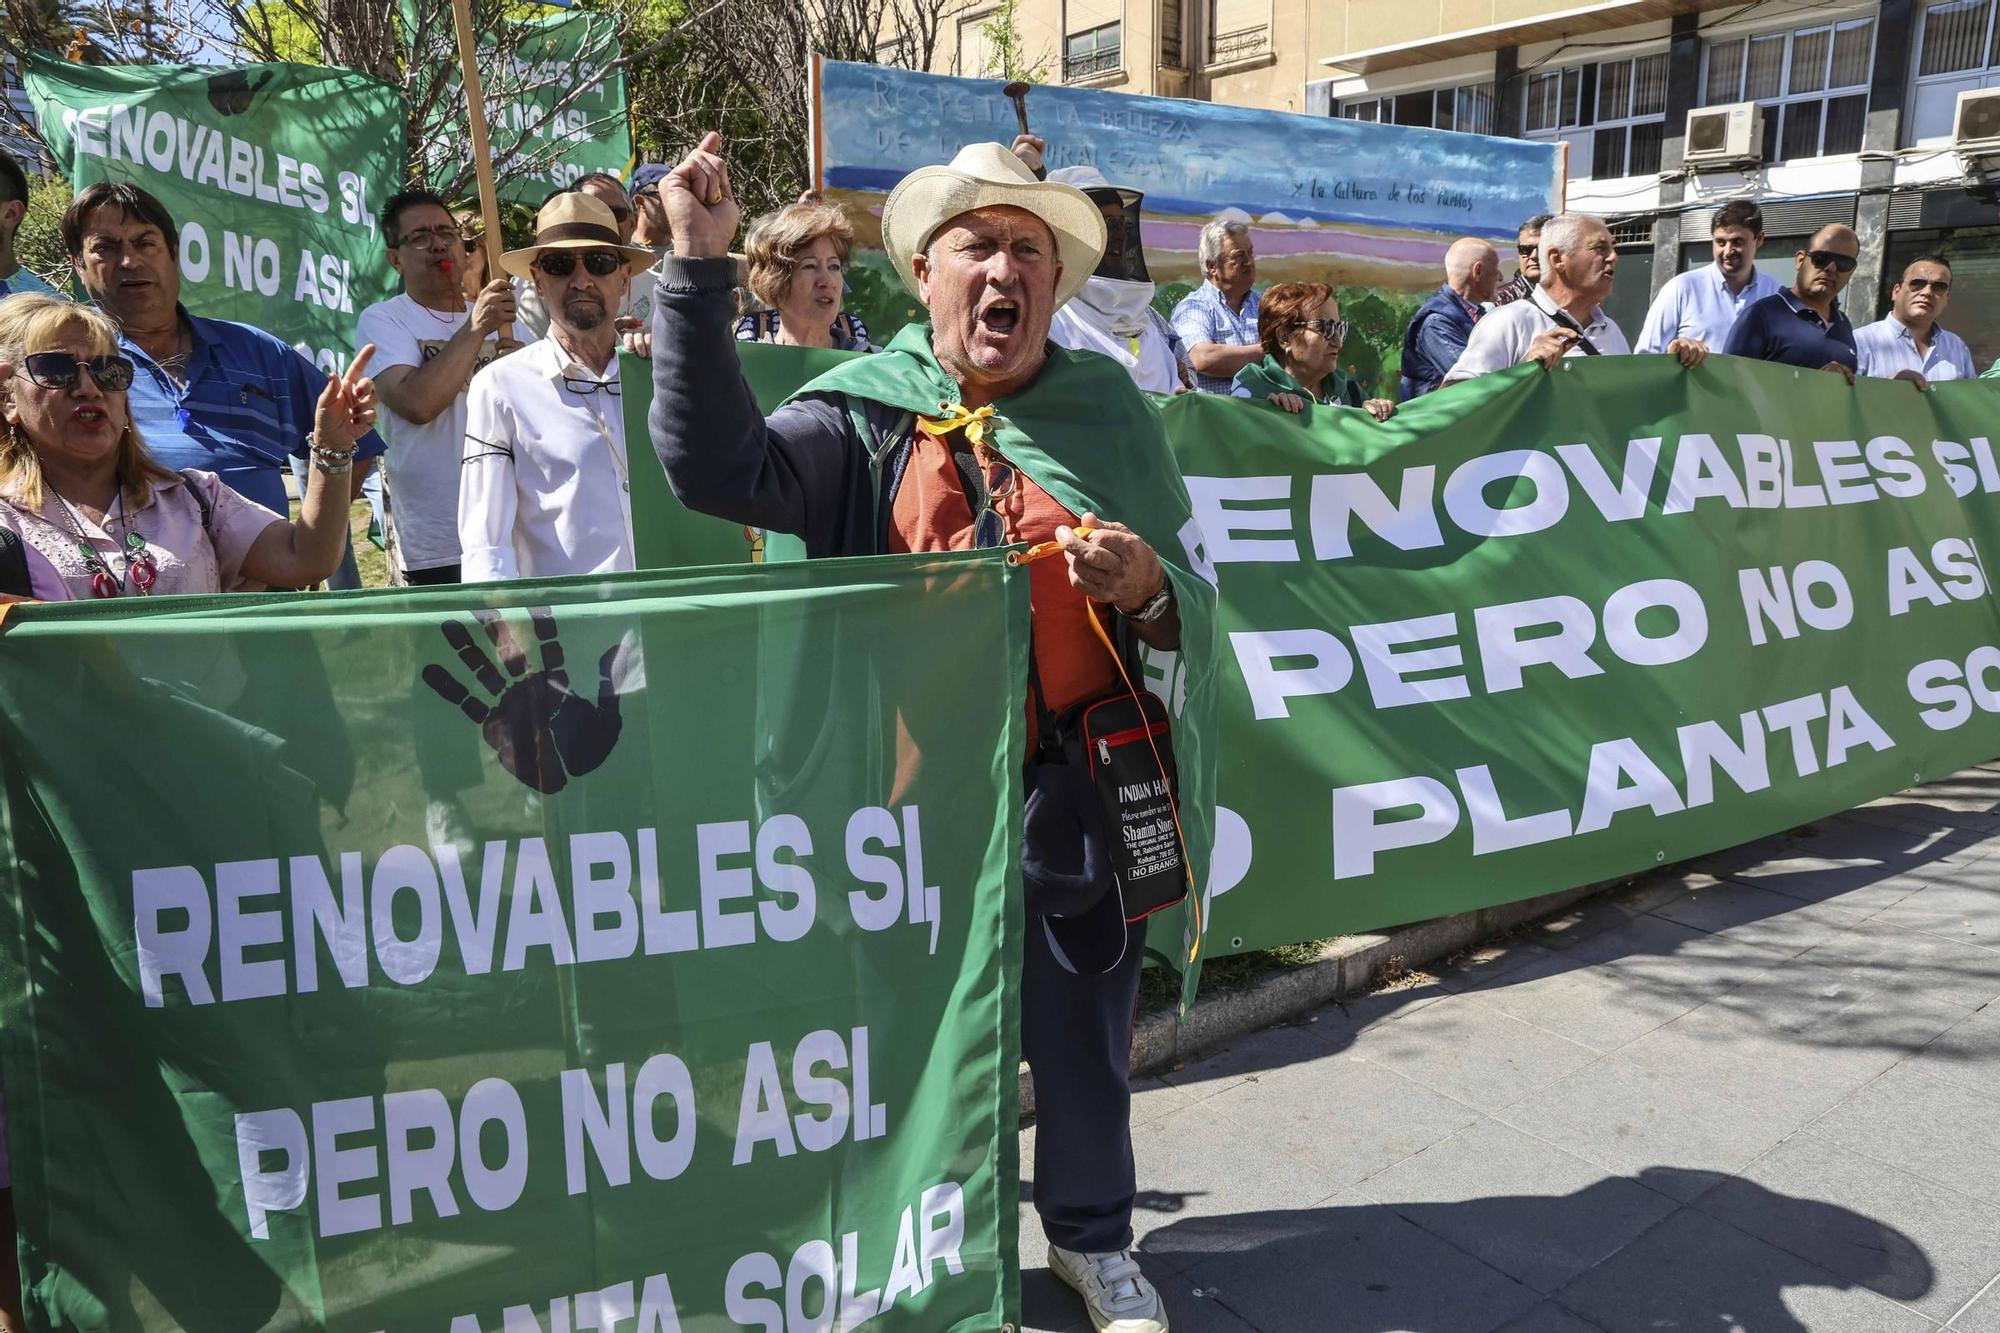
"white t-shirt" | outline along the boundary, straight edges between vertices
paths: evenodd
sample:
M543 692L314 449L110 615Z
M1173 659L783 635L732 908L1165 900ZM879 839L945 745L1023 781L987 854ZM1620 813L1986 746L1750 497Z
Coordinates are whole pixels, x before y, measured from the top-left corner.
M1527 299L1514 301L1485 315L1475 324L1464 352L1443 378L1445 386L1522 364L1535 337L1546 330L1558 327L1554 303L1539 285ZM1630 355L1630 346L1615 322L1599 307L1594 310L1582 330L1600 355ZM1588 355L1578 343L1564 354L1571 357Z
M467 414L466 393L461 390L450 407L429 422L420 424L401 417L383 404L379 408L379 428L388 444L384 459L398 546L404 570L427 570L460 562L457 512ZM434 311L401 294L363 310L357 324L357 346L372 342L377 347L370 369L376 374L393 367L417 367L438 354L469 318L469 312ZM480 367L492 362L498 343L490 336L478 355Z

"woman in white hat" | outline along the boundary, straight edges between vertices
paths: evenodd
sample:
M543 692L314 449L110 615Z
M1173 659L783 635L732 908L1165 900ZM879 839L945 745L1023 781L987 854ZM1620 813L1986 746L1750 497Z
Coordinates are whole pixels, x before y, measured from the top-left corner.
M1050 347L1050 320L1096 270L1107 239L1100 208L1072 185L1040 181L1000 143L967 145L950 164L911 172L887 198L881 223L885 251L930 320L905 327L878 355L845 360L766 419L743 382L732 337L734 275L726 251L740 218L714 133L662 182L678 253L662 262L654 341L653 443L678 494L691 508L801 538L812 556L1037 544L1062 555L1029 564L1034 694L1024 766L1023 863L1030 907L1023 948L1022 1035L1041 1110L1033 1185L1054 1271L1082 1295L1097 1330L1164 1333L1167 1314L1130 1251L1134 1186L1126 1072L1147 914L1186 900L1184 944L1198 948L1199 924L1182 870L1204 872L1213 818L1214 590L1195 570L1198 529L1157 411L1111 359ZM1141 676L1141 648L1175 651L1186 683L1175 736L1185 857L1153 881L1169 892L1151 897L1113 870L1087 830L1085 800L1051 757L1071 734L1064 710ZM1093 619L1116 641L1115 656L1097 639ZM916 738L916 745L950 746L958 737Z

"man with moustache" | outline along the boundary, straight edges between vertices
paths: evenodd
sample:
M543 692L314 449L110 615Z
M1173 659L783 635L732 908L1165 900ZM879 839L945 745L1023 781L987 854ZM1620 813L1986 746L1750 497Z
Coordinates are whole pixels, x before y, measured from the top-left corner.
M1676 338L1692 339L1712 348L1721 348L1739 315L1751 304L1780 291L1781 282L1756 268L1755 257L1765 238L1760 208L1752 202L1736 199L1719 208L1711 221L1713 264L1677 275L1668 281L1654 299L1635 351L1642 354L1664 352Z
M1446 386L1535 360L1547 369L1566 356L1627 355L1631 350L1620 328L1601 308L1612 289L1618 257L1608 229L1598 217L1579 213L1563 213L1549 220L1540 231L1540 281L1527 297L1493 311L1475 324L1463 354L1443 378ZM1676 338L1667 350L1690 369L1706 358L1707 348L1699 342Z
M1955 334L1941 327L1940 321L1948 305L1953 273L1948 262L1937 256L1922 256L1910 262L1892 290L1892 311L1886 318L1855 330L1858 374L1866 377L1907 379L1923 390L1933 381L1969 379L1978 375L1968 346Z
M443 198L427 190L410 188L391 197L381 211L381 227L389 262L402 278L403 292L360 313L356 341L376 345L376 386L389 445L386 459L398 558L405 584L422 585L459 582L458 506L469 387L475 371L493 361L500 349L497 337L516 318L512 286L502 277L486 283L469 309L459 282L471 245Z
M1843 224L1828 224L1813 235L1806 248L1795 252L1796 284L1751 304L1737 321L1723 347L1725 354L1838 373L1852 384L1858 363L1853 325L1837 305L1839 295L1851 279L1858 262L1859 244L1855 230Z
M474 376L469 392L457 515L463 578L467 582L623 571L634 568L630 481L614 318L632 277L653 263L652 251L626 244L613 211L589 194L573 190L554 196L538 213L535 243L500 257L507 274L532 284L550 318L547 335Z
M1187 698L1174 734L1189 858L1202 874L1212 813L1215 654L1214 589L1195 571L1200 535L1158 414L1116 361L1050 345L1051 318L1098 268L1108 235L1100 207L1072 185L1040 180L1000 143L968 144L949 164L912 171L885 201L882 243L903 283L929 312L875 355L842 362L766 418L743 381L733 335L735 273L727 249L741 218L713 132L662 184L677 251L660 263L653 341L655 395L649 421L654 446L679 497L693 509L802 538L811 557L1054 543L1061 555L1029 565L1033 639L1022 853L1028 912L1022 944L1022 1044L1035 1078L1038 1120L1033 1187L1055 1273L1079 1293L1100 1333L1166 1333L1167 1313L1131 1250L1135 1181L1127 1068L1146 929L1080 847L1084 799L1044 754L1065 708L1134 679L1141 645L1177 653ZM1115 661L1090 626L1094 614L1119 647Z

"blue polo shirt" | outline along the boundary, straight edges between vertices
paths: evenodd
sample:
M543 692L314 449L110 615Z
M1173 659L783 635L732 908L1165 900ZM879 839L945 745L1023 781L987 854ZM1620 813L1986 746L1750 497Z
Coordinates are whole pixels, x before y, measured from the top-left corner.
M283 516L287 508L284 478L287 456L307 457L306 441L327 376L302 354L270 333L241 323L190 316L183 307L180 312L191 331L192 348L182 386L129 339L120 336L120 349L139 367L128 396L133 423L152 456L171 469L197 468L212 472L241 495ZM372 430L358 441L357 457L378 457L385 445Z
M1790 287L1751 303L1733 324L1722 349L1723 353L1816 370L1836 361L1854 370L1858 363L1854 330L1847 316L1836 306L1830 323L1823 323L1817 313L1804 305Z

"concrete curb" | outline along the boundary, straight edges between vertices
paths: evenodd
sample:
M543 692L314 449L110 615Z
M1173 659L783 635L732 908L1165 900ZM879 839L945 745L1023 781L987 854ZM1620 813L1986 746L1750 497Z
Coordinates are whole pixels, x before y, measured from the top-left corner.
M1394 959L1402 969L1416 970L1504 932L1556 913L1602 890L1627 882L1626 877L1503 905L1407 925L1386 931L1330 939L1314 961L1273 974L1249 989L1199 998L1182 1025L1171 1011L1143 1016L1134 1033L1130 1073L1135 1077L1156 1072L1341 999L1367 993ZM1024 1063L1018 1073L1021 1116L1034 1114L1034 1093L1031 1075Z

